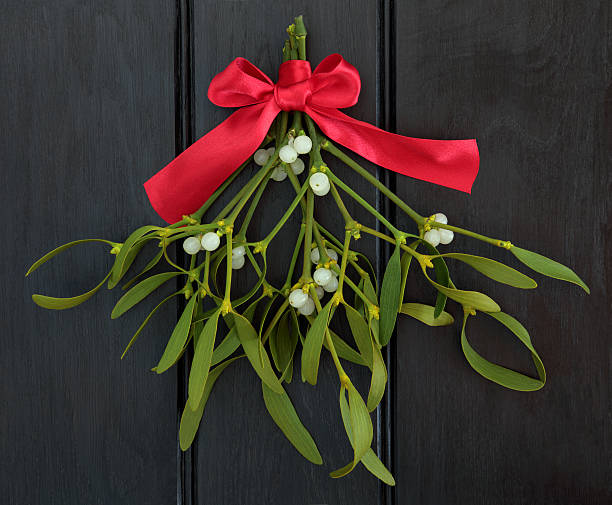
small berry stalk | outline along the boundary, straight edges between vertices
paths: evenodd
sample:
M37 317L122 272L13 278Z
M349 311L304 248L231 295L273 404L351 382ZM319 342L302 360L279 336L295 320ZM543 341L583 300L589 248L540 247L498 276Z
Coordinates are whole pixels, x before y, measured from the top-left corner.
M104 284L113 289L126 277L137 257L155 243L158 249L143 269L124 284L125 294L119 299L110 316L116 319L170 281L185 280L182 288L159 302L126 345L125 356L158 308L178 295L186 298L185 308L154 371L161 374L173 366L191 345L193 349L186 403L179 430L180 447L186 451L194 440L207 401L217 379L232 362L246 358L261 381L263 399L272 418L293 445L309 462L323 463L316 444L300 419L283 385L291 381L300 345L301 380L316 385L322 348L330 353L339 377L339 408L353 456L347 465L330 473L332 477L343 477L360 463L383 482L393 486L394 478L372 450L373 429L370 414L380 404L388 376L381 351L393 334L398 314L407 315L433 327L454 324L453 317L444 310L449 299L461 305L464 314L460 326L460 344L467 361L481 376L513 390L533 391L545 386L545 369L526 329L483 292L460 290L451 279L447 260L463 262L493 280L521 289L536 288L536 282L523 273L493 259L457 252L439 252L438 245L449 245L458 234L507 250L528 268L543 275L578 284L588 293L588 287L572 270L535 252L449 224L445 214L420 215L320 132L311 118L299 111L281 113L260 148L223 183L198 211L167 227L148 225L136 229L122 244L103 239L78 240L56 248L33 264L28 275L62 251L85 242L104 243L115 257L111 270L93 290L67 299L33 294L33 301L42 307L59 310L74 307L92 297ZM533 357L536 374L528 376L490 362L471 348L466 333L467 320L479 313L496 320L515 334ZM323 155L342 161L351 172L367 180L411 219L415 227L410 231L398 229L326 165ZM252 239L249 226L269 181L289 184L296 196L272 230L264 238ZM302 222L282 287L268 281L267 249L294 212L301 212ZM367 258L354 247L364 235L389 242L395 247L380 283ZM436 295L434 305L405 300L406 279L413 261ZM300 15L287 30L289 36L283 48L283 59L305 59L305 25ZM250 181L241 187L217 216L209 216L210 208L223 192L233 190L236 177L252 163L260 167ZM345 223L344 235L336 238L316 219L319 204L336 206ZM362 366L372 375L366 399L357 390L342 365L345 360ZM352 199L380 222L382 232L355 221L342 198ZM257 279L245 295L232 296L232 281L246 265L255 271ZM181 244L190 264L186 269L173 261L167 251L177 243ZM338 335L329 328L333 317L346 319L351 335ZM219 288L219 270L225 262L225 284ZM164 260L168 268L160 273L149 274ZM221 332L220 320L228 329Z

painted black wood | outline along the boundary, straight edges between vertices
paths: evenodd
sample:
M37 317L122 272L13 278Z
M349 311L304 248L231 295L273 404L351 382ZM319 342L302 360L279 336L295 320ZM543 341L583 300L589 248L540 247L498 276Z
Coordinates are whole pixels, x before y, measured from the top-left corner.
M433 0L429 2L397 2L397 128L401 134L435 138L478 137L482 166L471 196L411 180L398 180L399 194L423 213L444 211L450 221L540 252L576 268L593 290L589 297L577 287L538 276L539 288L532 293L501 287L458 265L452 265L454 282L460 287L483 289L527 326L548 370L548 383L540 393L515 393L483 379L469 367L460 350L458 328L431 329L402 318L397 337L397 504L599 504L612 502L610 415L610 253L610 78L612 69L609 56L610 11L608 2L473 1L452 3ZM475 347L488 357L529 373L534 366L510 333L503 331L491 320L480 317L470 322L469 333ZM448 250L470 250L520 266L507 253L458 236ZM423 283L415 282L407 298L428 301Z
M169 504L176 497L176 374L159 377L149 371L157 362L173 325L177 307L166 307L123 362L118 357L148 310L139 307L118 321L110 321L110 312L120 293L103 291L83 306L58 313L36 307L29 298L33 292L70 297L96 285L112 264L106 246L85 246L58 257L25 280L23 275L32 262L53 247L77 238L100 237L121 241L136 226L157 221L140 184L173 156L175 147L174 100L174 50L175 10L173 3L161 1L60 1L2 2L2 52L1 107L3 245L0 264L2 279L0 311L3 326L0 359L0 488L2 504Z
M180 0L176 2L63 2L9 2L3 7L2 54L2 186L5 239L1 265L4 282L0 294L3 323L0 393L0 486L9 504L152 503L206 504L355 503L403 504L532 503L605 503L611 500L610 432L609 291L607 240L609 235L610 63L605 47L611 20L607 2L459 2L308 2L229 2ZM574 287L542 278L537 293L500 288L456 264L453 277L458 285L485 290L528 327L549 371L549 383L541 393L515 393L489 383L472 371L462 357L456 328L431 330L403 318L388 353L391 392L377 416L378 451L394 470L398 486L387 490L362 469L337 482L326 473L351 457L337 406L338 381L330 359L323 358L318 388L300 384L298 373L288 392L317 441L326 464L316 468L296 453L266 414L258 381L246 362L230 366L213 391L195 447L184 455L177 450L176 405L183 408L186 367L159 377L147 371L159 357L181 304L167 306L124 361L117 358L147 310L138 307L116 322L107 317L118 295L104 293L77 309L56 314L33 306L31 292L71 295L94 285L111 262L93 245L62 256L25 281L22 276L32 260L54 246L77 237L100 236L121 240L134 226L158 221L139 184L188 144L229 115L208 102L205 92L212 76L236 56L248 57L274 79L286 24L299 12L307 17L309 59L315 64L330 52L340 52L360 70L363 85L360 103L348 113L406 135L437 138L478 137L482 156L481 172L471 196L379 171L380 177L420 212L443 210L455 222L545 253L575 267L594 290L590 298ZM530 372L529 357L490 321L472 320L469 332L475 346L487 356ZM291 199L273 184L253 228L263 236ZM300 220L296 214L270 252L272 266L285 263ZM409 223L366 185L351 177L351 184L403 226ZM457 238L453 246L502 259L508 257L481 244ZM385 247L363 239L360 248L384 267ZM340 233L340 216L316 211L326 224ZM427 287L414 276L408 288L421 301ZM360 390L367 391L367 377L359 369L349 369ZM348 207L360 220L374 224L354 206Z

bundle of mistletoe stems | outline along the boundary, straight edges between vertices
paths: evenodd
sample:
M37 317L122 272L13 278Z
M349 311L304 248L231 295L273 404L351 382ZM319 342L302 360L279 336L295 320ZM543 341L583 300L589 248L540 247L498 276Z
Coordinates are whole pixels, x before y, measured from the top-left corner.
M136 276L122 286L126 291L113 308L111 317L116 319L168 282L182 279L179 290L162 300L145 319L125 348L124 356L157 310L170 299L184 295L186 304L154 371L160 374L171 368L192 345L193 351L188 384L188 398L181 418L179 437L183 451L193 443L207 401L215 382L230 363L245 357L261 380L263 399L270 415L296 449L313 464L323 463L316 444L300 420L283 384L291 381L299 347L301 379L315 386L323 347L330 353L338 375L340 413L354 457L346 466L330 473L332 477L343 477L360 463L385 483L393 485L395 480L372 449L373 429L370 415L380 403L388 377L381 350L391 339L399 312L434 327L453 324L453 317L444 310L448 299L462 305L460 343L468 363L481 375L503 386L519 391L534 391L545 385L545 369L526 329L486 294L459 289L451 279L446 260L463 262L493 280L521 289L534 289L537 282L520 272L493 259L457 252L439 253L438 244L449 244L457 233L506 250L530 269L547 276L577 284L588 292L588 287L572 270L539 254L517 247L508 241L495 239L447 223L445 215L421 216L358 163L329 141L305 112L281 112L258 151L235 171L196 212L169 226L148 225L137 229L122 243L101 239L78 240L54 249L31 266L29 274L62 251L79 244L96 241L107 245L115 258L111 270L92 291L68 299L33 294L34 302L47 309L67 309L88 300L105 284L114 289L123 280L147 244L156 244L159 250ZM491 317L512 331L533 357L537 379L487 361L470 346L465 331L468 318L479 313ZM399 229L327 166L325 157L334 157L377 189L415 223L411 232ZM270 180L289 183L296 196L271 231L263 238L250 235L250 223ZM274 286L268 279L267 250L293 213L301 213L301 224L283 286ZM368 259L356 249L357 241L367 236L391 243L393 249L380 284ZM412 262L437 294L435 304L403 303L406 280ZM304 24L300 15L287 30L289 37L283 48L283 59L306 59ZM344 235L336 237L321 225L314 207L335 205L345 222ZM208 211L224 192L234 189L236 176L253 163L260 167L215 217ZM366 367L372 376L367 397L362 396L343 367L344 360ZM257 282L242 296L232 296L232 284L245 264L256 272ZM350 198L380 222L379 231L356 221L343 202ZM340 335L329 328L333 318L346 318L351 335ZM181 243L189 258L182 266L171 259L174 243ZM151 276L149 272L164 259L168 270ZM225 332L219 326L221 320L228 327Z

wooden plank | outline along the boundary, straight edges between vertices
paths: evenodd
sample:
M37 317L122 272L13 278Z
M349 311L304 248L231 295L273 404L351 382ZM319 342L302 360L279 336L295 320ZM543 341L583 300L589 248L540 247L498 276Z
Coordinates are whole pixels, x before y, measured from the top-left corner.
M459 344L458 328L430 329L405 318L399 324L397 351L397 503L442 504L537 503L541 504L608 503L612 500L610 417L610 280L606 273L610 212L610 125L609 102L610 58L604 47L610 32L610 11L608 2L532 2L474 1L455 3L436 1L423 3L397 2L397 117L399 133L426 138L478 138L481 154L481 170L471 196L409 179L398 179L399 195L422 213L446 212L450 222L541 252L575 268L593 289L590 298L578 288L538 276L539 290L528 293L496 286L459 265L452 265L453 280L460 287L483 289L526 325L547 367L549 382L540 393L520 393L506 390L478 376L464 360ZM470 334L476 348L491 359L533 374L528 354L492 321L480 317L471 323ZM503 252L459 236L447 250L472 252L519 264ZM413 280L406 299L429 302L433 299L423 282ZM403 216L399 220L405 227L409 223Z
M1 40L3 77L1 83L3 220L5 241L2 249L0 309L4 323L0 389L2 399L0 481L4 504L169 503L176 497L176 374L159 377L149 371L162 351L176 315L176 306L167 306L124 361L118 360L124 347L148 311L144 307L134 309L119 321L110 321L109 314L120 293L104 291L80 308L57 313L37 308L29 297L35 292L67 297L89 289L103 277L112 260L104 247L84 247L61 256L24 281L24 272L35 259L57 245L82 237L104 237L121 242L134 227L159 220L150 207L140 184L174 156L174 4L161 1L114 1L80 2L65 0L61 2L4 2Z
M328 353L323 354L317 388L300 383L298 365L293 382L288 388L298 413L315 438L324 460L324 467L314 466L302 458L285 439L268 415L262 400L260 384L247 362L232 365L216 385L203 419L197 446L197 501L208 503L282 503L294 501L307 504L330 503L377 503L378 482L362 468L342 480L330 480L328 472L347 463L350 456L350 448L340 420L338 401L339 381ZM376 26L377 6L375 2L355 1L336 4L317 0L306 5L300 2L199 2L194 5L194 65L196 137L201 135L227 117L230 112L214 106L205 97L211 78L237 56L247 57L275 80L286 27L296 14L304 14L309 34L307 41L309 58L314 66L331 52L339 52L361 72L363 86L359 104L346 112L371 123L376 121ZM253 241L272 228L292 198L288 182L272 183L262 202L263 211L253 221ZM288 262L299 226L300 216L296 213L270 250L271 281L281 285ZM342 237L343 222L329 198L326 202L317 201L317 215ZM343 167L338 173L371 201L375 202L375 192ZM365 371L350 368L352 377L365 396L369 380ZM351 202L347 202L350 212L372 226L374 222ZM358 246L374 261L375 243L366 239ZM245 272L240 271L245 286L254 279Z

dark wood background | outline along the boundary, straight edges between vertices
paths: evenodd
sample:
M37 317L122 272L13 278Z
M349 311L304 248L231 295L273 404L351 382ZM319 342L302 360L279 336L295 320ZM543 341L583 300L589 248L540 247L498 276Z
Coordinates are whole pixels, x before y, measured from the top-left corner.
M0 491L3 503L16 504L355 504L600 504L612 502L612 347L610 343L611 208L612 70L610 2L468 0L455 2L345 1L276 2L176 0L4 1L2 7L1 156L3 238L0 259L2 334L0 360ZM402 318L387 354L391 392L376 415L377 449L396 476L397 488L385 488L361 468L343 480L329 480L328 471L345 462L349 454L337 408L337 382L330 359L324 358L318 388L292 383L290 393L320 447L326 465L314 467L298 455L266 415L256 379L246 363L228 370L215 387L195 448L183 455L177 448L177 418L184 399L185 368L158 377L149 371L159 358L180 307L167 305L125 360L118 358L148 309L140 306L116 322L108 318L118 293L105 291L77 309L56 313L37 308L29 299L33 292L70 296L97 284L111 260L95 246L73 250L24 280L25 269L46 250L76 238L96 236L121 241L135 226L158 222L140 184L193 140L228 116L205 99L209 80L235 56L245 56L274 77L286 24L299 12L307 18L309 57L315 64L330 52L340 52L360 70L363 85L360 101L349 114L406 135L430 138L478 137L482 167L471 196L384 172L378 175L421 213L444 211L452 222L539 251L575 268L593 290L589 297L574 286L541 277L534 293L502 288L456 265L454 278L462 287L484 289L527 326L547 367L549 382L540 393L516 393L486 381L471 369L461 354L457 327L432 329ZM488 357L529 373L529 356L492 322L476 319L469 330L473 343ZM457 249L508 259L500 251L457 237ZM271 215L280 215L290 198L280 192L264 202ZM382 267L386 248L364 240L363 248ZM411 280L413 299L427 301L430 292ZM402 226L409 223L379 201L380 206ZM373 202L380 198L369 187L354 183ZM336 216L329 215L329 226L340 226ZM362 374L356 383L363 388L368 379ZM279 261L290 252L277 248Z

